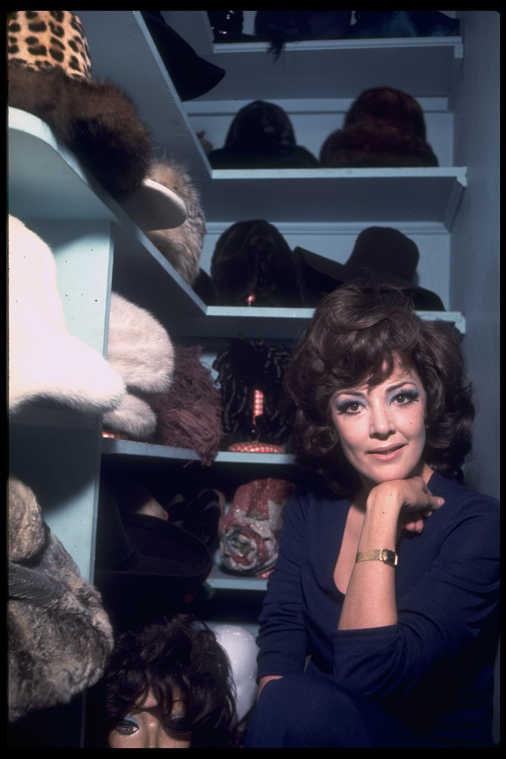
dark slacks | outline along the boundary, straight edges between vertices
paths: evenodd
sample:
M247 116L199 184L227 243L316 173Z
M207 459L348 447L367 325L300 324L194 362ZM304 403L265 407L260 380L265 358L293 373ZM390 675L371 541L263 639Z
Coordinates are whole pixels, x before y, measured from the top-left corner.
M245 748L408 748L420 747L420 740L416 735L387 712L366 699L348 692L335 683L325 678L302 674L285 676L281 679L268 682L264 688L252 718L245 742Z

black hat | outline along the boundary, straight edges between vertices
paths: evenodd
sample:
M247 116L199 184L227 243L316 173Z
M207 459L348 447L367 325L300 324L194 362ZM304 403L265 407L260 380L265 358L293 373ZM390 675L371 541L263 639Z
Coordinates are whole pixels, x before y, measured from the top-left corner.
M181 100L186 101L199 97L214 88L225 76L226 70L198 56L194 49L173 29L167 24L159 11L141 11L143 19L151 35L163 62L172 80Z
M115 626L137 625L153 620L204 582L211 571L213 562L211 554L202 541L179 527L155 516L119 509L115 499L102 487L98 514L95 583L102 595L103 604Z
M320 295L331 292L341 284L353 281L360 281L364 286L393 285L403 288L411 297L417 310L445 311L444 305L438 295L413 283L419 258L418 246L413 241L398 230L387 227L369 227L360 233L348 261L342 264L299 247L295 248L293 252L299 271L299 276L304 289L304 298L307 305L315 305Z

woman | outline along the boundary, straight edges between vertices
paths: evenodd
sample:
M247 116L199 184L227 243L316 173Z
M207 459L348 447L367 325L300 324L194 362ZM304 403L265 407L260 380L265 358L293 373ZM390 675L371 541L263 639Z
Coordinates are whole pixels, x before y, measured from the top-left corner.
M137 631L127 631L120 636L104 678L93 699L93 710L97 715L95 722L108 748L165 748L238 747L235 692L229 658L223 647L219 644L213 631L190 615L178 614L168 620L151 624ZM101 741L94 735L92 741L95 745Z
M458 343L443 322L421 321L401 293L389 288L373 291L351 284L338 289L323 299L293 356L285 381L299 465L315 474L295 494L286 510L278 561L272 574L260 619L259 698L245 747L491 747L491 717L493 669L498 633L498 502L464 487L461 466L469 450L474 410Z

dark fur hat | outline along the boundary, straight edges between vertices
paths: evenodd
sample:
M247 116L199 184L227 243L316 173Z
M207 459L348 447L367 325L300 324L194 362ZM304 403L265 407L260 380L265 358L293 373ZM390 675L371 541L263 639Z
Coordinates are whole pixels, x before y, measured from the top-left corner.
M152 145L148 130L140 120L135 107L130 98L111 82L92 80L88 48L79 19L71 11L18 11L10 19L8 28L9 38L8 105L27 111L44 120L92 172L109 193L119 197L136 189L146 176L150 163ZM64 54L67 49L81 51L68 59ZM23 44L26 38L41 44ZM54 42L45 44L45 35ZM59 46L54 51L50 44Z
M320 165L327 168L400 167L417 167L438 166L438 160L430 146L426 141L426 130L423 112L416 100L408 94L390 87L378 87L364 91L355 101L346 115L343 128L332 132L323 143L320 153Z
M236 114L229 129L223 148L214 150L209 155L209 160L213 169L305 168L315 168L318 164L316 158L305 148L296 144L295 132L287 114L279 105L258 100L245 106Z
M246 305L250 296L254 296L254 306L293 307L302 306L296 269L292 259L291 249L275 226L264 220L249 220L235 223L222 234L216 244L211 263L211 277L215 292L215 301L217 305Z

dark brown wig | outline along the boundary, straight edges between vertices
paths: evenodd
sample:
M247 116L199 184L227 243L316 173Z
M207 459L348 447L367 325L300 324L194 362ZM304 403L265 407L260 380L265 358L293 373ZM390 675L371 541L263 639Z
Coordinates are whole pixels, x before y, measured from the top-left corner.
M107 734L126 715L133 705L152 689L157 698L161 712L167 716L166 729L181 736L191 732L191 747L237 747L235 701L230 666L226 653L217 642L214 632L190 615L179 614L164 622L152 624L138 631L127 631L119 637L103 682L107 728ZM184 715L171 720L170 716L175 692L184 702Z
M309 326L297 345L284 379L286 398L285 414L291 423L299 466L320 474L331 488L339 494L352 494L359 485L358 475L344 457L331 421L330 400L336 390L366 384L371 387L387 380L398 362L417 371L427 395L427 439L423 460L441 473L463 480L462 469L464 459L471 449L471 433L474 414L470 384L466 378L463 358L456 335L451 326L444 322L423 320L415 314L412 303L402 290L386 285L374 289L352 283L340 287L322 299Z

